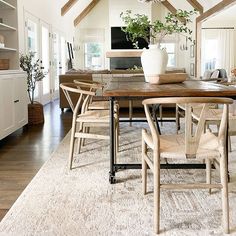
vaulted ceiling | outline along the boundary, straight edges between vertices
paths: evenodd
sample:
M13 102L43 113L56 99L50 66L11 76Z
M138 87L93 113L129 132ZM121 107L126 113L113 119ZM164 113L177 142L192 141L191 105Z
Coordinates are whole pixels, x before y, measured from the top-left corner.
M77 15L75 16L74 23L75 26L79 24L82 19L89 13L98 2L103 0L64 0L63 3L61 10L61 14L62 16L72 9ZM166 0L161 4L165 5L168 10L174 12L176 8L177 9L183 9L190 10L194 8L199 10L200 13L205 12L223 0Z

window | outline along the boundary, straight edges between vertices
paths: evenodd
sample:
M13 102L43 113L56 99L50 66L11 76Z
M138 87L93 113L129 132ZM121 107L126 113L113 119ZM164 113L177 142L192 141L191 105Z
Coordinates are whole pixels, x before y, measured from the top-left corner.
M170 67L175 67L176 65L176 58L175 47L175 43L161 43L161 48L165 48L167 52L168 56L168 62L167 66Z
M204 53L204 71L209 70L217 69L216 68L216 63L217 57L218 57L216 48L218 48L218 43L216 39L210 39L205 41L205 49L203 53Z
M84 53L85 59L85 68L88 69L98 70L99 69L103 69L103 44L101 43L92 42L90 43L85 43L85 55Z

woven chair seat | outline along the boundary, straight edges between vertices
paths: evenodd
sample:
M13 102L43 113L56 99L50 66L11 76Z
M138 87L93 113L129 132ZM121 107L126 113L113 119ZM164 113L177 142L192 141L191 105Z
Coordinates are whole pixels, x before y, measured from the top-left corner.
M178 134L174 135L162 135L160 139L160 150L161 152L160 157L163 158L184 159L191 159L191 157L186 157L185 150L185 142L184 144L185 139L184 134ZM195 158L193 156L193 159L200 159L213 158L220 157L220 153L217 149L218 145L218 141L216 136L213 134L209 132L207 132L201 136L200 142Z
M109 110L89 110L82 114L78 115L77 119L75 120L78 122L97 122L99 123L104 122L109 123Z
M89 105L88 109L94 110L92 109L98 110L102 109L101 110L107 109L108 111L109 107L109 101L94 101L90 104Z
M180 159L191 159L191 157L186 157L185 150L185 139L184 134L176 134L172 135L161 135L160 138L160 156L161 158ZM200 142L196 155L192 158L195 159L201 159L221 157L218 148L218 140L216 136L212 133L208 131L207 132L201 135ZM151 135L145 132L144 137L145 141L148 145L149 147L153 148L154 146Z

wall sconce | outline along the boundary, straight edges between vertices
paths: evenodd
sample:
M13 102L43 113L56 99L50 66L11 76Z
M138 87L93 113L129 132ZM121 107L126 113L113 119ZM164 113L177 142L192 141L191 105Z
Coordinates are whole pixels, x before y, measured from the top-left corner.
M188 39L186 35L185 39L185 43L184 43L180 45L180 50L183 51L188 50Z

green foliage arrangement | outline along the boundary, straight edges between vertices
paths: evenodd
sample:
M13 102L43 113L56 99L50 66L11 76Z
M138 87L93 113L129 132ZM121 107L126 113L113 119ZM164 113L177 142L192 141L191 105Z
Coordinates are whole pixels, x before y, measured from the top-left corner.
M45 75L41 69L39 63L39 59L35 60L34 58L35 54L34 52L30 52L29 54L24 55L20 55L20 66L27 74L27 83L28 87L27 90L29 97L31 105L32 104L34 103L34 99L35 99L34 95L37 82L42 80L45 76Z
M137 49L138 47L138 38L142 38L148 43L152 44L156 43L160 44L166 35L170 35L176 33L186 36L188 40L192 41L191 33L192 35L192 30L187 27L187 25L191 20L191 16L198 12L195 10L189 11L181 10L177 10L176 14L168 13L164 22L157 20L152 23L151 22L146 15L140 14L135 14L132 16L131 10L128 10L124 13L123 11L120 15L121 19L122 19L126 26L121 29L126 33L128 39L134 44Z

